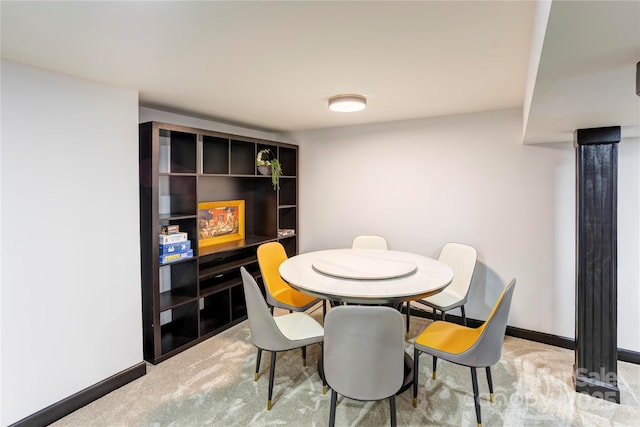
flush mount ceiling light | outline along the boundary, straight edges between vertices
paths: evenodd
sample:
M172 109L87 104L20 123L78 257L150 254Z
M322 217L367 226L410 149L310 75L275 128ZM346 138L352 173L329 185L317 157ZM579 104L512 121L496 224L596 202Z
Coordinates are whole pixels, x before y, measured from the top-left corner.
M338 112L353 112L360 111L366 108L366 99L363 95L349 94L344 94L338 95L329 98L328 104L330 110Z

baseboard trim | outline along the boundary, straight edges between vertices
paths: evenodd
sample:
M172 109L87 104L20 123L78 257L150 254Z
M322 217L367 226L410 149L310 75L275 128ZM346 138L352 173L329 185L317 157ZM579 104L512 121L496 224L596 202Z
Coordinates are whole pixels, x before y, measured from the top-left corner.
M575 340L568 338L541 332L534 331L515 327L507 326L506 335L567 349L575 350ZM618 360L626 362L640 365L640 352L618 348ZM433 318L431 313L412 307L411 308L411 316L414 316L431 319ZM446 314L446 320L453 323L463 324L462 317L454 315ZM479 320L467 318L467 325L471 327L479 327L483 322ZM407 311L403 304L403 313Z
M146 374L146 364L142 362L74 394L35 413L9 426L10 427L35 427L46 426L62 418L80 408L134 380Z
M618 360L626 362L640 365L640 352L624 349L619 348L618 351Z
M507 326L506 335L524 339L531 341L538 342L563 348L573 350L575 349L575 341L572 339L555 335L509 326Z

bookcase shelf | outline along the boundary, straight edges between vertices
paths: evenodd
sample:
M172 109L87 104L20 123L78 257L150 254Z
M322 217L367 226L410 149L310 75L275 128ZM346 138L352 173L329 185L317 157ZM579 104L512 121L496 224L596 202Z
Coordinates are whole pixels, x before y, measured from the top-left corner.
M139 128L140 182L140 222L143 311L144 358L151 363L158 363L246 319L247 313L239 268L243 266L263 285L256 254L259 244L272 241L281 241L290 257L297 253L298 147L294 145L158 122L141 123ZM198 243L198 203L226 200L245 200L245 239L199 248ZM180 232L186 232L191 243L192 257L160 265L159 236L161 226L178 225ZM256 154L263 149L268 149L280 160L283 170L279 189L274 190L269 176L260 175L255 164ZM294 230L289 236L279 237L280 229Z

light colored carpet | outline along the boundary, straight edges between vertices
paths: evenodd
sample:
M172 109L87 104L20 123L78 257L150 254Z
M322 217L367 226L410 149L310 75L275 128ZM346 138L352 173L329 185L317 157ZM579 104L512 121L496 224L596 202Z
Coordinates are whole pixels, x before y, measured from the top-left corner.
M272 411L266 410L269 369L269 353L264 353L258 382L253 381L256 349L250 342L248 323L246 321L158 365L148 365L148 374L134 381L73 413L52 425L56 427L87 426L322 426L328 425L330 394L322 395L322 385L316 365L321 350L317 344L308 348L308 365L303 368L300 350L278 354ZM483 426L640 426L640 366L619 362L618 371L622 402L618 405L573 392L572 380L574 352L516 338L506 337L501 361L492 368L496 403L489 403L486 379L483 370L478 370ZM438 366L438 380L431 380L431 357L423 354L420 360L419 408L413 408L411 388L397 397L398 426L476 426L470 375L469 369L441 361ZM336 418L337 426L389 426L389 401L361 402L340 398ZM408 354L413 354L411 340L429 321L412 316L412 328L406 346ZM316 309L314 316L321 317L321 310Z

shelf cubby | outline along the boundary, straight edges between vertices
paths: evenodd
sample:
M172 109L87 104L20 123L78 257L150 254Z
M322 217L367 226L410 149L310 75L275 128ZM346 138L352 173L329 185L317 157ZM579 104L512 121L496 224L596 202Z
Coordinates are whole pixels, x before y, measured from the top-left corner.
M197 287L198 286L196 273L197 269L197 263L195 257L181 261L159 265L159 282L160 310L165 310L180 303L196 297L198 292Z
M230 305L232 309L231 314L231 320L234 321L241 319L247 316L247 310L246 303L242 286L236 286L230 289L231 295L231 305Z
M205 174L229 174L229 138L205 135L203 137L203 151L202 149L203 168L202 172Z
M295 236L290 236L292 237L288 237L280 239L280 242L283 246L284 247L288 257L291 257L297 254L297 248L298 246L297 241L297 237Z
M297 232L297 210L295 206L289 206L285 207L279 209L279 229L292 229Z
M192 301L164 312L170 320L161 325L161 341L162 353L167 353L185 345L189 343L198 337L198 308L197 301Z
M231 169L230 173L233 175L255 175L256 170L255 165L255 158L257 154L255 143L236 140L231 139Z
M297 190L297 180L294 178L280 177L279 206L296 206L297 196L296 192Z
M278 158L281 164L282 168L282 176L295 177L297 176L297 149L284 147L279 147L278 154Z
M197 134L162 129L159 134L159 171L165 173L196 173Z
M231 321L230 294L229 289L204 297L200 299L200 334L206 334L222 328Z
M169 175L161 175L158 179L159 194L158 201L159 204L158 209L160 215L180 216L189 215L196 215L197 211L196 196L196 185L197 181L195 176Z

